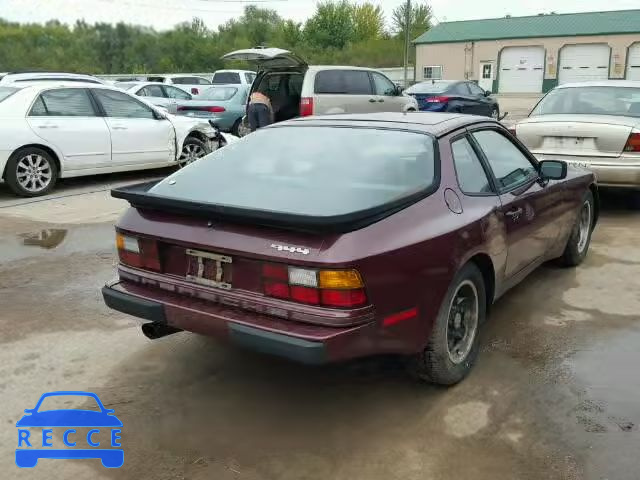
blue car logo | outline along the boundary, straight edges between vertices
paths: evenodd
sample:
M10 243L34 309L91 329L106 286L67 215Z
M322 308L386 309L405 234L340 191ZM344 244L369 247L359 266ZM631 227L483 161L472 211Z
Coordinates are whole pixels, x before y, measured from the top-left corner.
M34 467L40 458L65 459L90 459L99 458L103 466L109 468L118 468L122 466L124 461L124 453L120 443L122 422L114 414L114 410L105 408L97 395L91 392L71 391L48 392L42 395L34 408L25 410L25 415L17 422L18 432L18 447L16 451L16 464L22 468ZM95 399L100 411L77 409L40 410L43 402L46 398L59 396L88 397ZM58 449L53 448L53 428L65 428L62 437L64 445L71 448ZM100 443L95 438L102 430L110 430L110 448L101 448ZM74 427L79 428L91 428L86 435L86 443L90 448L74 448L81 439ZM28 427L43 427L41 439Z

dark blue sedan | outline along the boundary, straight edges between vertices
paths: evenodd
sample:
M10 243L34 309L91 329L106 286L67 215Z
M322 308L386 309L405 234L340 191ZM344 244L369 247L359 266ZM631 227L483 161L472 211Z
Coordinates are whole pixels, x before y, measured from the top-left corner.
M491 93L480 88L476 83L469 81L456 81L434 80L417 83L403 92L416 98L420 111L439 112L452 112L468 114L488 116L499 119L500 113L497 101L491 97Z

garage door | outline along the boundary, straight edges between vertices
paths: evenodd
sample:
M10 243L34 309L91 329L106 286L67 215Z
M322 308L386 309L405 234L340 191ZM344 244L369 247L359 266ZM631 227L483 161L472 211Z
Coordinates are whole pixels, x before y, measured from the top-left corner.
M545 52L543 47L510 47L503 49L500 58L499 83L499 93L541 93L544 74L544 64Z
M636 43L629 48L628 54L628 58L626 79L631 80L640 80L640 43Z
M603 44L568 45L563 47L560 53L558 84L595 80L607 80L609 76L609 69L610 49L608 45Z

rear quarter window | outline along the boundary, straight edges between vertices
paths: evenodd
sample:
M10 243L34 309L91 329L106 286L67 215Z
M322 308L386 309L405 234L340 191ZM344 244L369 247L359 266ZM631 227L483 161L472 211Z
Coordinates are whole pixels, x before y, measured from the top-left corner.
M0 87L0 102L4 101L7 98L12 95L19 90L18 88L8 87Z
M362 95L372 94L372 88L370 79L367 71L353 70L325 70L317 73L315 79L315 93L322 94L339 94Z

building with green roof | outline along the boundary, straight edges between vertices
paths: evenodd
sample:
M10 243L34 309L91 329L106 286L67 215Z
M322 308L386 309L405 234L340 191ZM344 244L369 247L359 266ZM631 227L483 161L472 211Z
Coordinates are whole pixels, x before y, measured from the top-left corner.
M640 79L640 10L617 11L564 14L544 14L533 16L447 22L440 23L414 40L416 48L416 80L443 79L470 79L478 82L481 87L494 92L519 94L545 92L559 84L580 81L610 79Z

